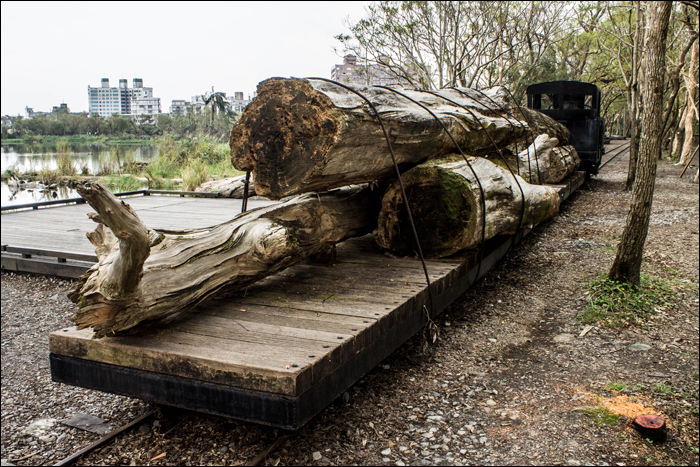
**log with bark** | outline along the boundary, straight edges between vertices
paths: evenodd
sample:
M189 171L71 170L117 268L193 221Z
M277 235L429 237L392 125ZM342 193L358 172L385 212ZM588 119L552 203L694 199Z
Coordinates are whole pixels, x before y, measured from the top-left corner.
M209 228L178 231L158 231L147 228L129 206L116 198L99 184L86 184L78 187L78 192L97 212L89 216L100 225L87 236L95 246L99 262L84 275L69 296L80 307L73 319L79 328L92 327L95 337L124 334L154 323L171 320L213 295L245 286L294 264L311 255L324 252L337 243L350 237L363 235L375 230L381 196L366 186L349 187L326 193L302 195L286 202L246 212L225 223Z
M485 240L497 235L514 234L518 228L527 228L555 216L558 212L560 199L556 191L550 187L530 184L517 175L483 158L469 158L470 168L460 156L457 161L429 161L406 172L402 177L423 252L426 257L436 258L449 256L465 249L478 247L482 240L482 188L485 197L486 215ZM415 244L412 232L403 204L403 197L397 181L389 186L383 198L376 237L377 243L382 247L404 255L414 255Z
M257 194L274 199L295 194L326 190L346 185L369 182L392 176L395 172L388 146L375 114L361 97L336 83L317 79L291 79L273 78L258 84L257 95L244 111L240 121L234 125L229 135L232 161L236 169L254 172ZM561 141L569 141L569 132L564 126L536 111L515 108L501 87L482 92L466 89L443 89L436 94L418 91L400 91L430 109L448 129L466 154L480 156L497 154L491 140L502 150L516 154L533 142L534 137L545 133ZM438 121L418 105L390 90L377 87L355 88L374 105L385 125L399 165L404 170L432 158L440 158L457 150Z

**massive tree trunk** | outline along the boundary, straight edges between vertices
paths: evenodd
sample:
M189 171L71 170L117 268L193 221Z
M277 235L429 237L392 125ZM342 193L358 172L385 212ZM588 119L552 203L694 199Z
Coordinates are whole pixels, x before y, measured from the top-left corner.
M395 173L387 143L375 114L361 97L338 84L317 79L292 79L272 78L259 84L257 97L246 107L241 118L230 132L231 158L236 169L254 172L257 194L274 199L300 193L326 190L347 185L378 180ZM466 154L477 156L497 153L490 139L500 148L515 153L522 151L536 136L545 133L561 141L568 141L569 134L565 127L538 112L527 109L516 110L499 87L483 93L468 89L442 90L437 94L415 91L400 91L430 109L448 129ZM374 105L383 120L399 165L404 170L432 158L439 158L456 151L455 146L438 121L418 105L390 90L377 87L357 88Z
M514 234L519 227L526 228L553 217L558 213L559 195L552 187L531 185L521 178L483 158L469 158L470 168L460 156L458 161L452 162L427 162L408 171L402 176L423 253L427 257L447 257L461 250L478 247L482 240L483 213L481 188L485 197L486 217L485 240L497 235ZM412 231L403 206L403 199L398 182L394 182L385 193L379 218L376 239L380 246L405 255L413 255L415 246Z
M68 297L80 306L73 320L79 328L92 327L97 337L127 333L139 327L178 316L217 293L245 286L294 264L310 255L323 252L344 239L369 233L376 227L380 195L367 187L352 187L318 195L304 195L279 204L246 212L225 223L210 228L181 231L150 231L127 204L118 200L100 185L87 185L78 187L79 194L99 213L89 216L101 225L87 236L95 246L99 262L88 271Z

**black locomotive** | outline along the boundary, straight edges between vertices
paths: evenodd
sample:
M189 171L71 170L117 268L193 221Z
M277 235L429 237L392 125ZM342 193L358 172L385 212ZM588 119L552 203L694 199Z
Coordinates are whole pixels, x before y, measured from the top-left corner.
M597 174L604 151L604 119L600 117L601 91L595 84L575 81L553 81L531 85L527 89L527 107L536 110L552 118L567 127L571 134L569 142L577 151L581 159L582 168L589 174Z

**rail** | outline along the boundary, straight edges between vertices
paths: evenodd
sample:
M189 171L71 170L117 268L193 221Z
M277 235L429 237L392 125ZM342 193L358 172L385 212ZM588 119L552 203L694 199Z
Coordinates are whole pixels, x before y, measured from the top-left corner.
M128 192L114 193L115 197L140 196L158 195L189 196L212 198L218 198L220 193L206 192L180 191L157 190L143 189L145 190L130 191ZM0 213L30 209L36 210L40 208L52 206L60 206L76 204L84 204L85 200L81 197L77 198L69 198L61 200L55 200L33 203L21 204L5 206L1 206Z

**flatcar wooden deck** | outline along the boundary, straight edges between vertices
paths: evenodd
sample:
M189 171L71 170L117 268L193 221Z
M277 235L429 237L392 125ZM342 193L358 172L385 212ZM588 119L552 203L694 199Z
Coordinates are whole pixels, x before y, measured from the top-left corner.
M337 261L331 266L306 262L256 283L235 295L210 301L183 318L138 336L91 339L92 331L67 328L50 334L50 353L52 377L54 381L143 399L169 405L290 429L298 429L428 323L429 293L419 260L390 257L382 254L370 235L338 244ZM427 261L432 295L431 317L436 316L503 257L528 231L523 231L514 236L494 238L485 244L483 254L471 252L458 258ZM584 182L584 173L578 172L557 188L564 200Z

